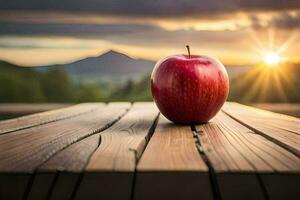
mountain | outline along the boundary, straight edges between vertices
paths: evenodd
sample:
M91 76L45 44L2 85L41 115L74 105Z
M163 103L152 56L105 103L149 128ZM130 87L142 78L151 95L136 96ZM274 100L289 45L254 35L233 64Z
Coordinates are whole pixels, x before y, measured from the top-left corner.
M116 51L111 50L101 55L96 57L90 57L75 61L71 63L45 66L30 68L38 72L44 72L51 71L57 69L63 69L71 78L76 84L82 85L85 83L94 83L107 86L112 85L123 85L129 80L136 82L141 80L144 76L150 74L156 62L152 61L143 59L135 59ZM230 79L232 79L243 73L247 72L252 67L248 66L226 66Z
M275 68L271 68L263 64L255 66L248 71L234 78L230 82L230 91L229 100L234 101L239 101L243 103L264 102L300 102L300 78L300 63L284 63L279 66Z
M90 57L67 64L57 65L54 66L59 67L62 68L72 76L74 76L77 78L82 77L93 78L102 79L100 78L123 77L128 77L131 79L135 79L135 77L139 77L145 74L150 74L155 64L155 62L149 60L141 59L134 59L124 54L111 50L97 57ZM230 78L233 78L247 71L251 68L248 66L226 66L228 73ZM43 71L51 69L53 66L45 66L41 67L36 68Z
M151 72L155 64L155 62L147 60L141 59L134 59L124 54L111 50L97 57L90 57L70 63L66 64L58 65L54 65L57 67L63 68L67 72L72 75L95 77L108 76L133 76L146 74ZM48 70L54 66L44 66L45 67L39 67L38 71L39 70Z
M134 59L124 54L111 50L97 57L86 58L72 63L61 66L67 71L73 74L97 74L110 75L117 74L115 75L134 74L143 74L151 72L152 68L153 68L155 63L151 61L147 60L139 59Z

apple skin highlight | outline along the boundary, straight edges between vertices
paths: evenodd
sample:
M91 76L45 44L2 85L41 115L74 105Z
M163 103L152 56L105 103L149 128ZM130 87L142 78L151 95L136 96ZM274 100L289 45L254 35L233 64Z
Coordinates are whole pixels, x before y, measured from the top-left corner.
M226 100L229 92L229 82L228 75L225 68L221 62L214 58L208 56L192 55L173 55L158 61L153 70L151 77L151 87L152 95L157 106L164 116L171 121L178 124L199 124L207 122L217 114Z

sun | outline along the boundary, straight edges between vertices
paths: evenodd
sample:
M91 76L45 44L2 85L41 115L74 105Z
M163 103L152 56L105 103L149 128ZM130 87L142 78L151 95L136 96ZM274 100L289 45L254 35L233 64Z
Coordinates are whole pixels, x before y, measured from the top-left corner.
M270 66L274 66L280 63L281 59L281 56L276 52L274 52L270 51L272 52L267 52L264 57L264 62Z

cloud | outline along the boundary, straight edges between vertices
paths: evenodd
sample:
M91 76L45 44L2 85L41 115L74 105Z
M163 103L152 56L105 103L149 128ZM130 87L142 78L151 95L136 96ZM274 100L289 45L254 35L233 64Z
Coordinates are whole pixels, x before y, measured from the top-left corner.
M22 24L16 23L0 23L0 35L48 35L46 36L56 35L65 36L63 35L72 36L99 37L114 34L122 35L123 34L129 34L141 32L152 31L158 31L162 28L152 25L132 24L37 24L32 24L26 23Z
M251 23L251 27L258 30L259 29L267 28L286 29L284 30L300 28L300 12L279 12L274 15L269 17L269 19L263 19L257 15L253 14L249 15L249 19Z
M175 0L119 0L58 0L13 0L0 0L0 10L50 10L73 11L94 11L103 14L129 15L154 16L167 16L180 15L184 16L191 15L213 15L216 13L221 13L236 10L269 10L296 9L300 7L300 1L294 0L221 0Z
M221 31L214 31L190 29L186 30L182 29L172 31L164 29L158 26L147 24L144 25L140 24L66 24L32 24L24 23L26 24L12 23L0 23L0 36L14 35L15 36L27 36L34 37L38 36L51 37L55 36L66 37L72 37L92 39L103 39L122 44L132 44L140 46L156 46L158 47L164 45L169 46L178 46L178 44L183 45L188 42L189 43L197 45L201 45L205 43L211 43L212 41L215 43L231 43L233 38L237 42L240 37L240 31L229 31L225 30ZM7 48L10 46L1 46Z
M255 15L251 15L249 16L251 23L251 27L255 29L257 29L262 28L261 21L259 17Z
M0 50L2 54L6 52L6 57L13 57L18 60L25 52L34 52L38 55L42 48L46 56L49 51L54 52L63 49L66 55L68 51L80 51L82 56L95 55L99 50L103 51L112 48L119 50L130 55L145 58L157 59L162 56L183 51L186 44L190 44L194 53L215 55L221 58L235 61L239 59L247 59L251 61L254 52L258 47L246 31L250 28L254 29L258 38L263 36L262 32L272 26L280 28L280 40L285 40L290 34L289 29L299 26L299 18L300 14L295 11L300 8L300 1L296 0L174 0L61 0L0 0ZM18 57L11 52L19 52ZM292 45L299 49L296 42ZM69 41L70 38L77 41ZM45 38L50 40L45 42ZM28 58L26 55L22 59ZM268 40L262 39L263 42Z
M283 14L278 16L274 17L270 23L273 26L277 28L291 29L296 28L300 28L300 12L292 14L287 12Z

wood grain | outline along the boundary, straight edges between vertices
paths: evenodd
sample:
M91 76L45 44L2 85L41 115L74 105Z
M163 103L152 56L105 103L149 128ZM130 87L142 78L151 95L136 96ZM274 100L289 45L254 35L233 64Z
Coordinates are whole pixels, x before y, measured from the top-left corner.
M138 164L136 178L134 199L193 199L197 198L208 199L212 199L212 193L209 178L208 169L197 150L195 143L190 126L176 126L161 116L156 129L147 146Z
M59 109L46 112L29 115L23 117L15 118L13 119L0 121L0 135L6 133L15 131L32 127L52 122L72 117L85 113L90 112L94 110L104 106L106 104L100 103L82 103L84 104L79 104L77 105Z
M124 114L131 105L128 103L112 103L105 107L102 107L91 112L79 115L75 117L38 126L1 135L0 136L0 173L5 174L11 174L11 179L14 179L13 173L20 173L30 175L35 169L61 150L78 141L88 136L103 130L116 121ZM13 186L7 184L1 180L0 183L0 187L8 188Z
M300 119L293 117L259 109L235 103L226 103L223 108L224 112L241 123L272 141L285 148L292 152L300 158Z
M101 142L99 147L92 156L85 170L82 181L77 192L76 199L130 199L134 173L136 165L136 161L140 156L147 143L147 139L150 135L156 119L158 115L158 111L153 103L136 103L128 113L119 121L115 125L101 133Z
M107 105L100 103L89 103L0 122L0 167L0 199L50 199L54 200L67 199L133 199L137 200L158 199L218 199L218 193L223 200L232 199L300 199L299 187L300 183L300 162L299 153L300 119L254 108L234 103L226 103L222 111L209 123L195 126L178 126L171 123L162 116L158 118L159 112L153 103L111 103Z
M94 134L71 145L58 153L52 157L38 168L34 180L28 199L47 199L45 198L56 200L70 199L73 192L75 188L81 172L83 171L89 159L92 154L97 148L100 143L100 138L99 134Z
M296 156L285 149L270 141L237 122L225 114L220 112L211 122L203 125L196 126L204 152L210 161L213 167L217 177L222 197L222 199L238 199L242 198L255 199L264 199L264 195L260 181L257 177L257 174L272 174L275 176L279 173L283 174L288 173L292 173L296 176L300 176L300 159ZM281 187L285 190L288 190L288 185Z

